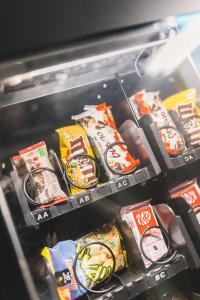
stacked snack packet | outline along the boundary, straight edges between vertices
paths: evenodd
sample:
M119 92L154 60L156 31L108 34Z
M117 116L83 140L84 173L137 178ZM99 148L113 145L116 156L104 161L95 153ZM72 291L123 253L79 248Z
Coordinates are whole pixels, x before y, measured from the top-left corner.
M31 187L36 194L34 201L38 203L39 206L46 206L59 203L67 200L66 194L62 191L56 175L52 172L47 170L41 170L31 175L30 179L31 183ZM41 142L19 151L19 155L13 157L12 161L20 177L21 177L23 180L27 173L33 170L40 168L45 168L49 169L53 171L53 167L50 161L46 145L44 141Z
M182 183L178 185L169 191L172 199L177 200L175 199L182 198L193 208L197 218L197 219L200 224L200 212L199 208L200 206L200 188L197 182L197 179L192 179L194 180L189 180Z
M85 111L81 114L72 116L72 120L74 120L82 125L88 136L90 138L95 149L95 153L100 159L103 165L107 175L109 179L117 178L119 175L117 174L123 174L128 173L132 171L140 165L140 161L134 158L129 152L127 147L118 131L111 111L111 107L106 105L106 103L102 103L102 104L95 106L86 105L84 108Z
M72 195L85 191L84 187L89 188L94 185L98 183L98 180L96 176L96 166L94 160L94 156L92 148L85 132L83 128L79 125L73 125L71 126L67 126L56 130L59 136L60 154L62 162L65 168L65 171L73 184L70 184L70 190ZM65 165L68 163L68 166Z
M156 261L162 258L166 254L167 250L166 244L161 231L159 228L150 228L153 226L158 226L158 224L153 208L149 203L149 201L144 201L146 202L127 206L122 208L120 213L122 220L126 222L131 230L133 234L138 247L141 252L141 256L143 260L145 268L149 268L153 263L145 257L142 252L140 246L141 238L144 232L149 228L147 235L143 239L143 250L146 254L152 261Z
M167 111L161 100L159 96L159 92L147 92L144 90L133 95L130 99L131 104L135 112L137 118L139 119L144 116L147 115L151 116L152 120L155 124L159 131L160 136L165 146L167 152L170 156L174 156L180 154L184 151L185 147L184 140L182 136L177 130L175 125L171 117Z
M167 98L163 103L168 111L169 110L170 110L177 114L180 120L188 138L191 146L195 147L200 146L200 110L197 104L197 99L196 90L194 89L189 89L173 95Z
M59 242L52 248L45 247L41 252L42 256L46 259L49 266L56 279L57 285L57 290L61 300L65 300L76 299L87 291L76 281L76 277L78 277L79 281L86 287L90 289L109 278L112 272L114 265L113 259L110 252L102 245L106 245L113 253L115 260L115 268L114 272L117 272L126 266L126 253L123 248L121 235L115 223L108 223L103 226L100 229L85 236L76 241L68 240ZM78 253L80 253L77 260L77 265L75 269L74 262ZM87 245L91 243L96 243L98 244ZM84 246L85 248L81 251Z

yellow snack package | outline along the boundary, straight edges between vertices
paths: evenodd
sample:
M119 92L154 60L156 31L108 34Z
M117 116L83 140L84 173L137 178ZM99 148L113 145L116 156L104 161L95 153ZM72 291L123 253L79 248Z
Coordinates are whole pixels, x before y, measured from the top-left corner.
M200 146L200 110L197 104L196 97L196 90L194 89L188 89L173 95L167 98L163 103L166 108L169 112L169 110L176 112L179 117L185 131L192 146Z
M67 174L68 179L70 182L70 190L72 195L82 192L86 189L91 187L97 184L98 180L96 176L96 165L94 159L94 154L86 134L84 130L81 126L77 125L71 125L73 126L68 126L55 130L58 134L59 138L60 150L60 154L62 162L66 169L65 170Z
M117 226L113 223L108 223L103 226L99 229L81 238L76 241L76 252L78 253L81 249L89 244L93 243L97 243L86 248L79 254L78 260L86 278L87 285L91 287L94 286L109 277L111 270L112 270L113 260L109 252L103 245L105 245L111 249L115 259L115 272L120 270L127 266L126 250L123 247L123 243L122 238Z

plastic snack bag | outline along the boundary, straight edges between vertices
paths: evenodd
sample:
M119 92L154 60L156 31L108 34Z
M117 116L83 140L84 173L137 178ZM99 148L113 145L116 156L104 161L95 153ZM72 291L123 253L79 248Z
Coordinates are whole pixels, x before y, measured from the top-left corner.
M66 194L62 191L56 175L52 172L48 170L42 170L32 174L30 177L30 182L29 184L36 193L35 199L33 199L38 205L42 206L59 203L67 200ZM20 151L18 156L13 157L13 161L16 167L19 171L20 178L23 178L26 174L21 175L20 170L20 165L23 166L23 170L27 173L33 170L40 168L45 168L49 169L53 171L53 168L49 158L45 142L43 141L39 143L31 146Z
M198 184L196 179L188 181L187 181L180 184L169 191L172 199L178 198L180 197L182 198L193 208L199 223L200 223L200 209L199 211L200 203L200 188Z
M52 248L45 247L42 251L42 254L48 262L52 272L57 280L57 288L59 292L64 290L69 293L71 298L60 298L63 299L76 299L87 291L76 281L77 276L81 284L87 288L91 289L95 286L103 282L114 272L118 271L126 266L126 255L125 251L122 247L122 241L121 236L115 224L111 223L105 225L100 229L76 241L66 241L60 242ZM113 270L114 263L110 251L112 252L115 259L115 269ZM75 267L74 263L77 256L77 263ZM109 251L105 246L106 246L111 250Z
M60 150L61 159L68 175L68 178L71 182L70 186L71 194L73 195L82 192L86 189L83 188L89 188L97 184L98 180L96 176L96 165L94 161L94 154L86 134L84 130L81 126L77 125L67 126L56 130L59 136ZM66 166L67 162L69 164Z
M104 246L96 244L85 249L85 251L81 254L80 259L82 265L86 265L87 267L84 272L87 279L87 285L92 287L109 277L112 267L113 263L113 259L108 251ZM100 229L78 240L77 241L76 251L80 251L82 247L90 243L99 242L104 244L110 248L114 255L115 259L115 273L126 266L126 253L122 246L122 239L118 229L115 224L111 223L105 225Z
M128 149L119 133L116 128L116 124L112 115L110 105L109 107L104 103L96 106L85 106L84 108L86 111L78 115L72 116L72 119L80 123L85 130L87 134L90 138L97 154L102 162L107 175L109 179L113 179L121 175L132 172L136 168L140 165L140 161L136 159L129 153Z
M196 95L196 90L194 89L189 89L173 95L169 97L163 102L168 111L169 110L174 111L179 117L183 126L184 129L189 139L191 145L195 147L200 145L200 110L197 104Z
M159 131L160 136L165 146L167 152L170 156L174 156L182 153L185 149L185 143L183 138L181 134L177 130L175 125L172 119L167 110L163 104L159 96L159 92L149 92L141 91L141 92L134 94L130 99L132 105L138 119L145 115L150 115L152 119Z
M66 240L68 241L63 241L56 244L53 248L49 248L45 247L41 253L46 260L49 267L56 280L57 286L57 291L61 300L68 300L75 299L82 295L86 292L83 288L78 285L75 278L73 268L73 264L76 254L76 242L71 240Z

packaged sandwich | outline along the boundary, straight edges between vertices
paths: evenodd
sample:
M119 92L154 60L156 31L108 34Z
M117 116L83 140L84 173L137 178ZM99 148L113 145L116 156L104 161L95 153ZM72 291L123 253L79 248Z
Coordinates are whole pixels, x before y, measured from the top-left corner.
M56 175L54 172L53 167L49 159L49 158L45 142L43 141L39 143L31 146L20 151L18 156L13 157L13 161L20 177L24 179L25 175L29 172L39 168L46 168L50 170L42 170L33 173L30 177L28 186L33 190L35 195L34 202L41 206L46 206L54 204L59 203L66 200L67 198L66 194L62 191Z
M172 199L181 198L185 199L186 202L193 208L199 223L200 223L200 188L198 184L196 179L192 179L194 180L189 180L180 184L174 188L169 191Z
M87 288L91 289L95 286L105 281L114 272L118 271L126 266L126 256L122 244L121 236L118 229L114 223L110 223L105 225L100 229L86 236L81 238L75 242L71 240L59 242L57 245L52 248L45 247L42 251L42 254L47 260L53 273L57 280L57 286L59 293L61 288L66 290L66 295L68 291L71 298L60 298L63 299L76 299L87 291L80 285L82 285ZM111 252L114 256L115 260L115 270L113 270L114 264ZM76 265L75 262L75 258L77 257ZM109 251L106 247L110 249Z
M189 89L173 95L169 97L163 102L167 110L170 110L177 114L181 122L184 129L189 140L191 145L195 147L200 145L200 110L197 104L196 95L196 90L194 89Z
M107 176L111 179L115 178L119 176L118 174L123 174L131 172L140 165L140 161L132 156L129 152L127 147L118 131L117 131L115 122L111 112L111 107L109 107L104 103L101 104L96 106L89 106L83 107L86 111L81 114L73 116L72 115L72 119L80 123L83 127L90 138L97 154L101 160L106 172Z
M153 263L145 257L142 252L140 245L142 236L146 229L148 230L147 234L144 236L142 244L143 250L149 258L153 261L157 261L161 259L167 252L167 247L161 231L159 228L149 228L153 226L158 226L158 223L152 207L149 203L147 206L145 201L144 206L140 205L133 205L122 208L121 213L122 220L126 222L131 230L133 234L138 247L141 252L141 256L143 260L145 268L149 268Z
M133 95L130 99L132 105L138 119L146 115L150 115L152 119L159 131L160 136L165 146L167 152L170 156L174 156L182 153L185 149L185 145L183 137L176 127L173 121L165 107L162 102L159 96L159 92L148 92L142 91Z
M68 178L71 184L70 185L71 194L74 195L80 192L82 192L86 189L92 187L98 183L96 165L94 159L94 154L86 134L83 128L79 125L74 125L72 126L67 126L56 130L59 136L60 151L61 159L66 170L65 170L68 176Z

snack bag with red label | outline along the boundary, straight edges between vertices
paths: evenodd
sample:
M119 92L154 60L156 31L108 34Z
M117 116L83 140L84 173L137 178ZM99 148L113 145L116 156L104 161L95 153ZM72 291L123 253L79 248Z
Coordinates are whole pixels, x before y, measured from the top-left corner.
M87 106L84 108L86 111L79 115L72 116L72 119L77 121L81 124L92 141L95 148L97 154L100 158L105 169L107 175L109 179L117 178L121 174L129 173L130 172L140 165L140 161L132 156L129 152L127 147L118 131L117 131L115 122L111 112L111 108L104 103L96 106Z
M55 204L67 200L67 196L61 189L60 185L56 176L53 172L46 170L42 170L38 172L33 174L32 174L30 178L32 185L32 187L36 193L35 200L40 206L47 206L50 204ZM19 156L13 157L13 161L16 167L18 166L19 171L19 166L22 160L27 172L40 168L47 168L53 171L53 168L49 158L45 142L43 141L39 143L19 151Z
M138 247L141 251L140 246L141 238L144 231L152 226L158 226L158 223L152 207L151 205L147 205L139 208L131 209L131 205L127 210L123 209L121 213L122 220L126 222L132 231L136 241ZM158 228L149 229L148 234L144 236L143 243L143 250L152 261L156 261L160 259L164 256L167 251L167 247L162 234L161 230ZM143 257L144 266L147 268L151 266L152 262L145 258L141 252L142 259Z
M159 131L160 136L165 146L166 150L169 155L174 156L180 154L184 151L185 147L184 139L177 129L173 121L165 107L162 102L159 96L159 92L148 92L142 91L133 95L130 99L132 105L136 115L138 119L145 115L150 115L152 119Z
M180 197L184 199L194 210L194 213L195 211L199 224L200 222L200 209L199 211L200 203L200 188L196 180L195 179L193 180L187 181L181 184L170 190L170 194L172 199L175 199Z
M175 112L179 117L183 126L184 129L189 139L191 145L195 147L200 145L200 110L197 104L196 94L196 90L194 89L189 89L173 95L167 98L163 103L165 106L167 110L171 110Z
M74 195L81 192L85 190L84 188L89 188L93 186L99 182L96 176L96 165L94 161L94 155L90 144L86 134L83 128L79 125L74 125L72 126L67 126L56 130L59 136L60 150L61 159L66 169L66 172L71 183L70 186L71 194Z

